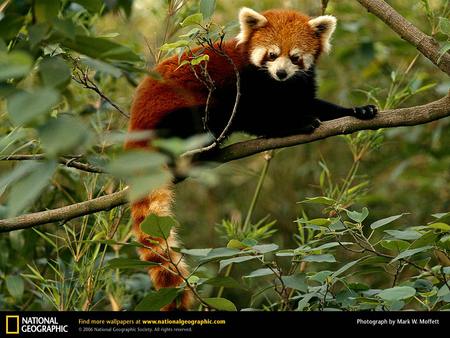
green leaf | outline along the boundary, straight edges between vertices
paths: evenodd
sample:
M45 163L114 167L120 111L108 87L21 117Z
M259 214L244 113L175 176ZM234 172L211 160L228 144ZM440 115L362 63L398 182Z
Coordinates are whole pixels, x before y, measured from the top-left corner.
M190 15L183 20L180 24L182 27L186 27L192 25L198 25L202 23L203 19L203 14L201 13L197 13Z
M350 262L346 264L339 269L332 273L331 277L336 278L354 266L358 263L367 258L368 257L363 257L361 258Z
M78 35L72 40L68 39L62 42L64 45L82 54L95 58L106 60L130 62L136 62L141 61L141 58L126 46L116 43L105 38L91 37Z
M206 62L209 61L209 55L205 54L206 55L202 55L190 61L191 65L196 66L202 63L202 62Z
M33 62L31 57L27 53L20 51L14 51L10 53L0 52L0 81L9 79L14 78L19 78L28 75L31 69Z
M310 224L319 226L323 226L327 227L328 226L332 223L330 219L324 218L316 218L318 219L302 220L304 219L297 220L297 222L306 224Z
M91 135L88 128L77 119L67 115L63 115L55 119L50 119L48 122L38 129L41 142L46 151L49 156L54 156L58 154L76 153L70 151L76 149L77 149L85 144L89 141Z
M174 301L178 294L179 290L175 288L163 288L157 291L150 291L141 301L135 308L136 311L160 311L160 309Z
M309 262L328 262L332 263L337 261L336 260L334 256L330 254L325 254L321 255L312 255L306 256L302 258L302 261Z
M402 214L393 216L378 220L370 225L370 228L374 230L390 223L400 218L405 215L407 215L404 213Z
M155 238L162 238L167 239L169 236L172 228L178 225L177 221L173 218L169 216L158 216L154 214L149 214L151 215L147 216L141 224L140 227L143 232L148 235Z
M327 197L322 196L320 197L315 197L309 198L309 197L305 200L297 203L306 203L319 204L332 205L336 203L336 201L332 199Z
M50 22L53 18L57 17L59 11L60 5L60 0L35 0L34 3L34 13L36 18L38 22Z
M431 223L440 222L445 222L450 221L450 212L445 212L447 213L440 213L432 214L432 218L433 217L436 219Z
M277 250L279 247L278 245L274 244L266 244L262 245L256 245L252 247L252 249L259 253L263 254Z
M241 257L236 257L228 259L222 260L220 261L219 266L219 271L220 271L227 266L231 264L240 263L251 260L256 258L256 256L239 256Z
M42 190L46 187L52 176L56 168L56 161L45 161L47 162L38 163L32 172L24 178L14 184L11 189L8 201L8 213L10 217L15 216L35 201L35 200L40 194Z
M217 259L237 255L241 253L241 251L239 250L227 248L213 248L201 261L203 262Z
M287 250L282 250L278 251L275 255L278 257L293 257L297 255L297 254L294 250L290 249L285 249Z
M3 17L0 21L0 38L7 42L15 38L21 29L24 23L26 16L19 15L11 13Z
M299 249L299 251L307 252L310 251L315 251L320 250L327 249L343 245L343 246L347 245L351 245L354 243L350 242L340 242L342 243L336 242L329 242L331 243L327 243L320 245L321 246L305 249Z
M242 249L246 247L241 241L235 239L231 239L227 244L227 248L234 249Z
M220 311L237 311L236 306L230 301L224 298L204 298L203 301L211 307Z
M140 269L148 267L158 266L160 264L159 263L147 261L142 261L138 259L119 258L115 258L110 260L109 260L105 266L106 269Z
M388 289L386 289L379 293L377 296L381 298L386 301L395 301L407 299L412 297L416 294L416 290L414 288L407 286L398 286Z
M103 6L103 1L101 0L75 0L73 1L81 5L88 11L92 13L95 13L100 12Z
M310 280L315 281L321 284L323 284L327 279L333 272L331 271L326 270L318 272L310 277L309 278Z
M273 272L271 269L267 268L262 268L251 272L251 273L245 276L242 277L245 278L251 278L262 277L271 275L275 277Z
M50 27L47 23L38 23L28 27L29 39L32 48L36 47L39 44L46 38Z
M443 297L449 294L450 292L450 291L447 285L444 284L439 290L437 293L438 298L439 297Z
M208 255L211 251L213 249L209 248L207 249L183 249L182 248L181 253L192 256L200 257L204 257Z
M348 211L346 212L348 217L354 221L358 223L362 223L367 217L369 214L368 208L364 207L361 212L353 211Z
M162 167L168 161L167 157L159 153L155 152L151 152L143 150L131 150L122 154L115 159L107 166L107 170L117 177L126 178L141 175L143 175L156 168L158 169Z
M45 57L41 62L39 66L39 73L42 80L44 86L50 87L54 87L60 89L64 89L69 83L71 79L71 70L64 60L58 56L53 57Z
M443 231L445 232L449 232L450 230L450 225L446 224L447 223L437 222L439 223L435 223L428 225L428 226L434 229L438 229Z
M439 20L439 28L442 33L448 35L446 36L450 37L450 21L449 19L444 17L440 17Z
M297 274L286 276L282 276L281 278L284 284L287 288L298 290L302 292L306 292L308 291L308 287L306 283L306 275L303 273L295 273Z
M406 258L421 252L428 250L432 248L432 246L427 246L419 248L406 250L402 252L397 256L393 259L392 258L391 263L396 261L402 259Z
M17 166L11 171L7 173L0 177L0 191L4 191L10 184L22 178L34 170L39 164L38 162L34 161L28 161L22 163Z
M163 51L168 51L183 47L188 47L190 44L191 43L187 40L180 40L173 43L167 43L160 47L162 48L159 48Z
M250 238L246 238L242 240L242 244L246 246L247 247L252 247L257 245L258 241L254 239Z
M383 247L389 250L396 251L403 251L407 249L410 245L410 243L402 240L382 240L380 243Z
M419 232L414 230L385 230L384 232L388 233L391 236L397 239L404 240L415 240L421 237L423 235Z
M439 51L439 55L440 55L438 59L438 62L440 62L441 58L447 53L450 51L450 42L447 42L443 44Z
M233 278L228 276L226 277L219 276L217 277L211 278L205 281L204 283L215 287L234 288L242 289L243 287L244 286Z
M114 78L118 78L122 75L122 71L118 68L114 66L109 63L96 59L93 59L85 56L80 58L81 63L99 72L100 72L113 76Z
M74 42L77 31L78 28L79 30L79 26L76 26L74 22L69 18L59 19L60 18L55 18L52 23L53 23L53 36L56 36L61 39L67 39Z
M148 171L147 175L134 176L128 179L130 190L129 197L130 201L137 201L147 196L151 192L164 186L166 186L171 181L172 177L170 173L162 168L156 168Z
M24 282L21 276L8 275L10 276L7 276L5 281L6 283L6 287L8 291L13 298L17 300L21 300L24 292Z
M211 18L215 10L216 4L216 0L201 0L200 3L200 10L203 15L204 18L207 19Z
M10 119L16 125L26 124L39 116L49 112L59 101L59 94L54 89L48 88L35 89L33 93L25 92L20 92L9 97L7 107Z
M413 249L435 244L439 237L439 234L433 231L429 231L425 233L420 237L413 242L412 242L408 249Z

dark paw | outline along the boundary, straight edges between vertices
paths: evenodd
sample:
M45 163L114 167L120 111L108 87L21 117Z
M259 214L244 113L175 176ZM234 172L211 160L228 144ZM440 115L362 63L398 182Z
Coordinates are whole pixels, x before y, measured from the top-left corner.
M353 109L353 115L358 118L361 119L372 119L377 114L378 110L378 108L376 106L372 105L365 105L367 106L355 107Z
M318 119L316 118L311 121L311 122L301 129L301 133L310 134L314 132L316 128L317 129L321 124L321 121Z

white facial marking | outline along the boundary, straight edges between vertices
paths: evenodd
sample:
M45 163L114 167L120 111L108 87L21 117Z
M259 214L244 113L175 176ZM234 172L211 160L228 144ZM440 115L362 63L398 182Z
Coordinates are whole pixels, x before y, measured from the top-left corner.
M290 56L301 56L301 52L299 48L293 48L290 52Z
M257 47L253 49L250 55L250 59L251 63L259 67L262 65L262 62L265 56L267 51L266 48L262 47Z
M276 80L280 81L284 81L292 77L299 70L298 66L294 65L288 57L282 56L280 57L279 57L275 60L271 62L267 62L267 64L268 70L271 76ZM285 74L284 77L280 77L279 72L283 73L284 70Z
M310 54L304 54L303 57L303 61L305 70L308 70L314 63L314 56Z

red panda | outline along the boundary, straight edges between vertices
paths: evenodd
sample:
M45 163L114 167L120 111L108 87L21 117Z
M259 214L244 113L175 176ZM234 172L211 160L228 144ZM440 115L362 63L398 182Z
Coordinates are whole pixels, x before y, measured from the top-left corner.
M209 104L209 131L218 136L226 126L235 103L236 91L236 74L234 64L239 73L241 95L237 111L229 132L241 131L257 136L274 137L298 133L311 133L321 122L345 116L367 119L375 116L377 108L371 105L360 107L345 108L316 98L315 65L321 54L330 51L330 40L336 26L336 18L328 15L312 18L294 10L270 10L261 14L249 8L242 8L239 13L240 33L236 38L224 42L220 49L229 57L227 58L211 49L204 50L210 56L206 68L216 88ZM178 58L174 56L156 66L156 71L161 75L162 81L147 76L138 87L131 107L130 131L155 130L157 135L184 137L206 132L202 119L208 97L209 90L189 65L180 66ZM162 265L150 268L149 273L155 289L183 285L184 279L171 272L176 270L172 264L163 259L169 253L174 262L179 262L177 270L186 277L189 273L179 253L170 249L177 246L174 231L169 238L169 249L160 239L150 238L140 230L140 225L147 215L154 214L161 216L171 215L171 206L173 199L171 187L155 190L148 196L132 205L133 230L137 240L153 249L139 248L140 259L159 263ZM187 287L180 300L166 306L161 310L187 309L192 305L193 296ZM147 148L147 141L131 141L126 144L126 148ZM160 241L161 245L154 245L154 240Z

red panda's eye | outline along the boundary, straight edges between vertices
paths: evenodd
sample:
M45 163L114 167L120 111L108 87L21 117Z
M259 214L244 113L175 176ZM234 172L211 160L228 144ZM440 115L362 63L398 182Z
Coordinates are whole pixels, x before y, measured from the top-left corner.
M294 63L298 63L300 61L300 57L298 56L292 56L290 57L292 62Z
M274 60L277 58L277 54L274 52L269 52L269 55L268 53L269 60L273 61Z

